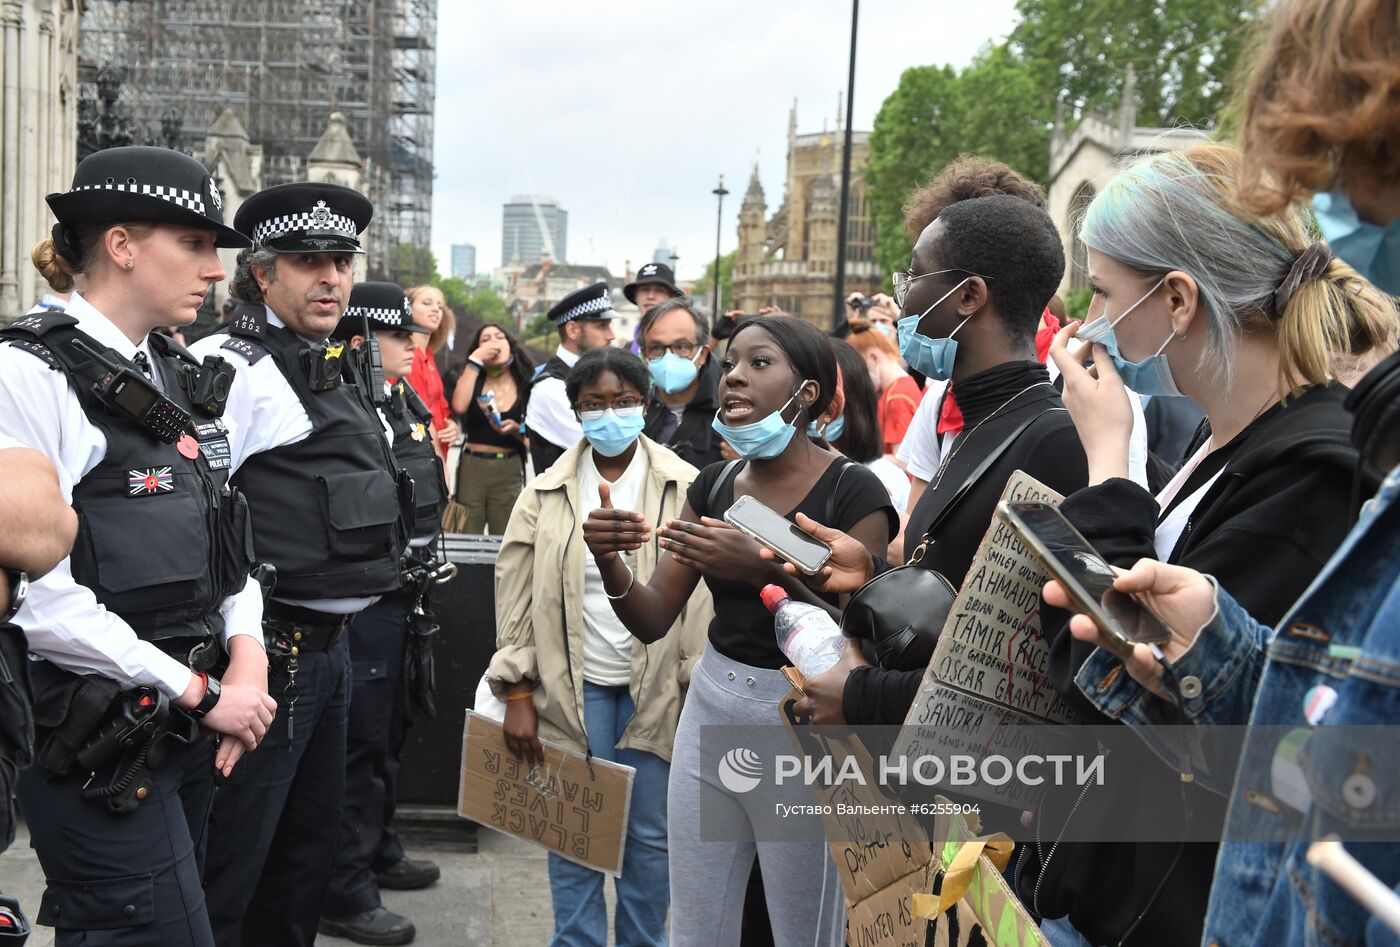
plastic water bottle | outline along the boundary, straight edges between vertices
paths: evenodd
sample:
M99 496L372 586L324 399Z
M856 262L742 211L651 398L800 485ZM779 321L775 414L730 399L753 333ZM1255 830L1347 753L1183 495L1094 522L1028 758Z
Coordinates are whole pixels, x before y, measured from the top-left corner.
M848 643L838 626L828 613L814 605L793 601L786 590L777 585L770 584L763 587L760 594L762 601L773 615L776 638L780 648L798 670L808 679L830 669L841 657Z

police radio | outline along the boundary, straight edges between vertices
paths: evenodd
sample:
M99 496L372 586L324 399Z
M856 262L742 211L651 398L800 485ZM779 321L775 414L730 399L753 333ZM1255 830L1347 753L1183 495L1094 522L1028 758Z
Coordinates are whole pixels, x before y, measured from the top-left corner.
M103 352L93 348L77 337L70 342L102 367L91 389L104 405L142 425L164 443L174 443L191 427L191 417L187 411L164 395L155 385L137 370L125 365Z
M370 400L377 408L382 407L389 401L389 397L382 368L382 361L377 339L373 332L367 315L363 318L364 324L364 364L366 376L367 393Z
M216 355L206 355L199 369L187 365L181 376L181 381L192 402L212 417L222 417L236 371L228 361Z

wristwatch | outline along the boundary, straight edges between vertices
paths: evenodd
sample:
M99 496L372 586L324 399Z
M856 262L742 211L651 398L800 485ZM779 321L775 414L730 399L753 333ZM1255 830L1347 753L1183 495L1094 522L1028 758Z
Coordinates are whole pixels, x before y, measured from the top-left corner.
M9 600L0 616L0 624L4 624L13 620L26 598L29 585L29 578L26 572L20 570L6 569L4 571L9 584Z
M221 687L219 679L212 677L200 671L200 675L205 681L206 687L202 698L197 706L188 711L195 719L202 719L217 705L221 691Z

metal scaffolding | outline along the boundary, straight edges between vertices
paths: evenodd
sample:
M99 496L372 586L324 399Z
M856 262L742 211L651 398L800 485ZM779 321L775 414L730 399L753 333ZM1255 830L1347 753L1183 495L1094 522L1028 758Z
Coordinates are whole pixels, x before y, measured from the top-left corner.
M231 106L246 126L251 141L264 147L264 186L305 179L306 161L334 111L342 112L365 166L365 189L376 208L376 248L368 264L371 275L390 274L396 244L426 247L430 244L436 20L437 0L88 0L83 7L79 51L79 100L96 103L98 75L107 67L115 67L123 84L116 106L128 116L136 141L173 142L186 151L196 151L223 110Z

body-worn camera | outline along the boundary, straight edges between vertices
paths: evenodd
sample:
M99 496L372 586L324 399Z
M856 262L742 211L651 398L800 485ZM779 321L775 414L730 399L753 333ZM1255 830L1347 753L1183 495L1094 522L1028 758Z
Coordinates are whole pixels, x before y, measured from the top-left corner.
M189 365L181 376L181 381L192 401L212 417L222 417L236 370L227 360L215 355L206 355L199 369Z
M310 389L316 392L328 391L338 387L342 381L342 365L346 347L343 342L331 342L320 346L303 350L301 354L301 358Z

